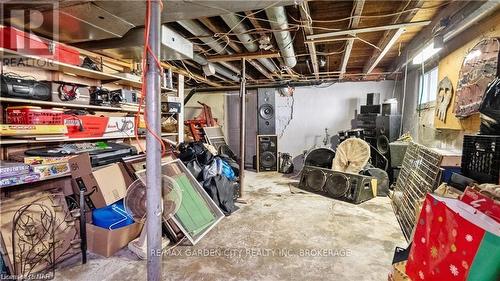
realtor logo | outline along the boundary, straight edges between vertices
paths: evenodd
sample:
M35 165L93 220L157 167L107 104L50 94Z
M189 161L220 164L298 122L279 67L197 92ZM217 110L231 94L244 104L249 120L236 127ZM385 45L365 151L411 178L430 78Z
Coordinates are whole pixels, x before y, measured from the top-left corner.
M14 1L16 0L5 3L0 3L0 19L1 27L0 47L13 50L25 54L29 54L44 57L53 55L55 51L54 41L58 41L59 30L58 29L59 24L58 13L58 1ZM38 35L53 39L50 40L36 36Z

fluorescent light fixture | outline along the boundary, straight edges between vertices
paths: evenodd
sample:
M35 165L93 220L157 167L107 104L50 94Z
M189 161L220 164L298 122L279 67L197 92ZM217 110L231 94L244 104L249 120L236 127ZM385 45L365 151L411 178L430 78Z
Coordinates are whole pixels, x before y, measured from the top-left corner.
M421 64L428 60L430 58L441 50L443 48L435 48L433 42L432 42L426 47L418 54L413 58L413 64Z

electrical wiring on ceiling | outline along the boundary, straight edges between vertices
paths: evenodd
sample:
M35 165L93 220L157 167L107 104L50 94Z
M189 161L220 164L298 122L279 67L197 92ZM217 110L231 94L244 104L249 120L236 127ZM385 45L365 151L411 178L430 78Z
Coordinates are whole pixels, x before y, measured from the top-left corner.
M418 8L406 9L406 8L402 11L387 14L379 15L367 15L351 16L339 19L329 20L312 20L312 22L321 23L331 23L340 22L348 20L352 20L352 19L357 17L362 18L379 18L395 16L414 11L427 10L436 9L440 8L449 4L449 2L445 2L445 3L433 6L424 7ZM304 22L303 20L297 19L290 15L288 16L294 21L300 23Z

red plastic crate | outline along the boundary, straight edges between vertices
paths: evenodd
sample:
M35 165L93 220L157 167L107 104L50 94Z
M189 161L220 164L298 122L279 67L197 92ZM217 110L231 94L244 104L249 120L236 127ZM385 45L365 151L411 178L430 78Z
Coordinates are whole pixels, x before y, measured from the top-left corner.
M58 61L64 63L75 65L80 65L80 54L78 50L62 44L36 35L31 33L28 33L12 27L0 27L0 47L20 52L21 53L29 55L34 55Z
M63 110L47 109L42 109L41 107L27 106L19 106L17 107L8 107L6 111L7 121L8 124L38 125L63 125Z

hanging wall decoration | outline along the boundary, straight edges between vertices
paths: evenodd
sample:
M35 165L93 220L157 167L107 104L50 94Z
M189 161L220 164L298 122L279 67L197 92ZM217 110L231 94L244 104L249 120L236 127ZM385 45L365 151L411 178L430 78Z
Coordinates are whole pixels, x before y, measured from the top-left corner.
M479 112L480 107L482 102L485 90L490 82L496 77L497 73L500 47L500 42L498 38L487 38L476 44L468 53L465 57L459 73L459 79L456 91L456 96L454 112L457 117L464 118Z
M438 118L440 120L444 122L445 123L447 110L451 100L453 93L453 87L451 82L449 78L446 76L439 82L437 91L436 108L435 114Z

